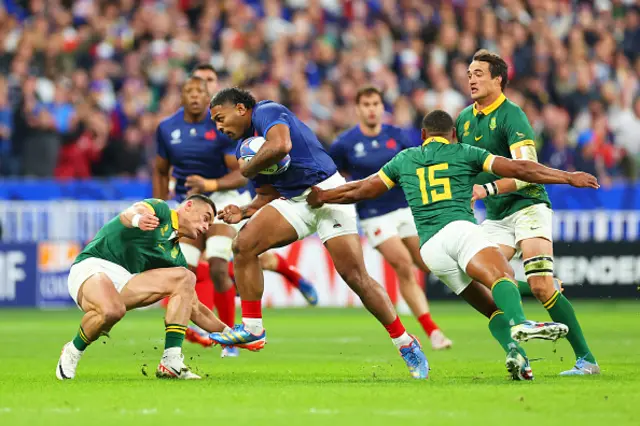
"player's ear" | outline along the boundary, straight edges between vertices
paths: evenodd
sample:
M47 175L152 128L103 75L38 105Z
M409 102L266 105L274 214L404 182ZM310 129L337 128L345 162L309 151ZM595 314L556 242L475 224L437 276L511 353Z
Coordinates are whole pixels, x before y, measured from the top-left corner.
M246 109L247 110L245 105L241 103L237 103L239 104L236 104L236 108L237 112L241 115L243 115L246 113Z
M427 137L427 132L425 128L422 128L421 131L421 137L422 141L425 141L426 140L428 136Z

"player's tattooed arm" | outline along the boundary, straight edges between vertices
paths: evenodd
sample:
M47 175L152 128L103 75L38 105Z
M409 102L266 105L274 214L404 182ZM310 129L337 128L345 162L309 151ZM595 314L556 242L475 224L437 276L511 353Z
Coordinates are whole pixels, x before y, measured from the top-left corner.
M318 187L312 187L310 192L306 199L309 205L313 208L321 207L324 203L331 204L352 204L364 200L376 198L380 196L390 189L378 174L374 174L365 179L351 182L329 190L323 190Z
M168 160L158 155L157 155L154 162L152 183L153 189L152 188L153 197L164 200L168 200L170 173L169 175L170 168L170 164Z
M248 178L253 178L262 170L277 163L285 157L292 150L292 145L289 127L283 124L276 124L270 128L265 137L266 141L251 160L250 162L243 162L240 168L242 175Z
M160 222L152 206L144 202L138 202L133 205L121 213L119 216L121 222L125 227L130 228L137 227L144 231L148 231L153 230L159 226Z
M281 196L279 192L269 185L264 185L256 188L256 195L252 201L252 202L244 206L228 205L218 213L218 218L229 224L236 224L243 220L251 217L265 205Z
M495 156L491 168L492 173L505 177L519 179L528 182L542 184L566 184L577 187L593 188L596 189L600 187L595 176L584 172L568 172L550 168L533 161L527 160L513 160L503 157Z

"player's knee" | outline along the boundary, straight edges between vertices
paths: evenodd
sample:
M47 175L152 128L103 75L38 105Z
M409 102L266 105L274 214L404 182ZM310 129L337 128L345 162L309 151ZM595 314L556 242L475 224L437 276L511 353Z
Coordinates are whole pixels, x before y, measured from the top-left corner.
M169 281L173 289L173 293L179 292L182 293L195 293L196 276L193 272L186 268L172 268L170 272L171 275Z
M533 256L523 260L525 275L532 291L533 295L539 300L543 302L549 299L554 294L555 290L553 281L554 263L552 255L542 254L541 255Z
M111 326L115 324L121 320L125 316L126 312L126 308L123 302L113 302L102 305L100 310L100 314L103 325L107 326Z
M487 265L487 273L490 278L489 278L488 282L493 283L502 278L507 278L513 280L515 279L515 275L513 269L510 264L505 261L503 265Z
M255 240L246 234L240 233L234 240L232 245L232 249L234 257L245 256L257 256L260 254L257 250L257 244Z
M413 265L410 259L402 259L402 260L390 263L396 274L401 285L406 285L407 283L411 283L414 279L414 270Z
M363 288L365 283L367 282L368 274L364 268L352 267L344 267L337 270L339 274L348 285L357 292L357 289Z

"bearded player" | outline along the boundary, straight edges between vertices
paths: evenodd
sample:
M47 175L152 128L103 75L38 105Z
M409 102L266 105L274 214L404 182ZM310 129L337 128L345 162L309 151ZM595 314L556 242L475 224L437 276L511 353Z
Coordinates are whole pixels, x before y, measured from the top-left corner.
M428 274L430 272L420 257L419 238L411 212L400 188L395 188L376 199L360 202L356 206L361 226L365 233L369 242L393 268L397 275L402 296L430 339L434 350L450 348L453 343L442 332L432 319L424 290L418 284L414 271L414 264ZM355 101L359 124L341 134L331 146L329 153L342 174L356 180L363 179L376 172L399 152L412 146L404 132L399 128L381 123L384 110L382 92L374 87L368 86L358 90Z
M161 122L157 131L157 150L153 178L153 193L155 198L168 199L169 193L170 168L175 179L175 198L180 203L188 194L197 193L207 194L220 209L229 204L249 203L252 197L246 186L248 182L239 172L235 154L236 143L218 131L209 118L208 107L211 96L217 88L217 75L210 65L203 64L196 67L182 88L182 108ZM234 272L229 263L232 255L231 245L238 228L216 219L206 234L195 239L183 238L180 245L190 269L196 274L203 253L208 265L210 276L216 289L213 294L214 304L222 321L232 326L235 321L235 303L236 291L229 274ZM314 306L317 302L317 295L313 286L301 276L299 272L277 253L267 253L261 259L263 268L282 274L292 286L298 288L307 301ZM197 330L190 328L187 332L187 339L205 345L210 345L210 340L200 335ZM236 348L224 348L221 356L238 356Z
M315 208L334 203L345 204L379 197L397 185L401 186L411 209L420 237L422 258L429 268L455 293L462 296L481 312L490 317L490 329L507 353L506 366L514 379L525 380L533 378L526 354L514 341L523 341L536 338L554 340L567 334L567 326L559 323L538 323L526 320L520 296L511 266L495 244L489 241L476 223L471 206L473 183L477 175L483 171L530 182L568 184L578 187L599 188L596 178L586 173L570 173L548 168L531 161L513 160L491 154L485 150L467 145L453 144L453 119L444 111L436 110L424 117L422 129L423 146L404 150L398 154L377 173L365 179L331 189L314 188L307 200ZM471 286L472 278L485 287ZM485 293L490 290L492 298Z
M356 223L355 207L329 205L317 210L311 210L305 200L312 186L331 188L346 182L313 132L289 110L282 105L271 101L257 102L249 92L236 88L219 91L211 102L211 115L219 130L236 140L257 136L266 140L249 161L240 160L240 173L251 179L258 193L251 203L242 206L228 205L219 216L231 224L250 219L238 234L233 245L237 287L242 301L242 323L227 333L212 333L211 338L218 343L227 346L237 346L252 350L261 350L266 342L266 333L263 327L261 300L264 288L263 277L258 256L271 248L286 245L317 232L329 253L340 276L360 298L365 306L387 330L414 378L425 379L428 374L428 364L417 340L407 333L384 289L370 277L365 268L363 254ZM279 174L265 175L259 172L276 167L284 158L291 158L288 167Z
M573 307L554 282L551 204L544 186L509 178L496 180L495 176L485 175L474 189L474 199L483 199L486 207L486 219L481 225L488 238L499 246L502 253L509 259L517 255L522 255L527 283L521 283L521 288L529 287L534 296L541 302L553 320L569 325L569 333L567 338L575 353L576 363L573 369L561 373L561 375L576 375L599 374L601 369L587 343ZM505 98L503 92L507 84L507 65L501 57L481 49L475 55L468 69L469 87L474 104L462 111L456 122L456 133L460 142L486 149L493 154L537 162L534 132L524 113L517 105Z
M189 319L205 330L220 331L228 328L207 308L198 301L194 290L195 276L188 268L178 242L181 237L195 238L205 233L213 222L216 211L213 202L208 198L201 195L189 196L174 212L163 200L149 199L136 203L103 226L93 239L77 257L70 270L68 281L69 294L84 313L78 333L73 340L64 346L56 369L56 377L61 380L74 378L79 361L87 347L121 320L127 311L150 305L168 296L169 300L165 317L165 349L155 375L160 378L199 379L184 363L181 349Z

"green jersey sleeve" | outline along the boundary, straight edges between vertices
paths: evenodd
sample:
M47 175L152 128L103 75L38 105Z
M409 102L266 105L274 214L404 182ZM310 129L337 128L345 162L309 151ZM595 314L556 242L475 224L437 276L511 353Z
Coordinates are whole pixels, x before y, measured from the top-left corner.
M399 181L400 173L400 159L404 154L405 151L402 151L395 156L388 162L386 163L378 173L378 175L389 189L393 188Z
M523 158L523 152L518 149L531 146L535 148L535 134L524 112L519 108L516 110L510 111L505 121L503 129L504 135L508 143L513 158Z
M157 218L159 219L161 224L170 223L172 219L171 210L168 205L164 200L154 198L150 198L142 201L142 202L150 211L154 213Z
M491 167L495 156L488 151L482 148L477 147L468 145L463 145L465 158L466 163L470 164L474 170L478 172L478 173L483 172L492 173Z

